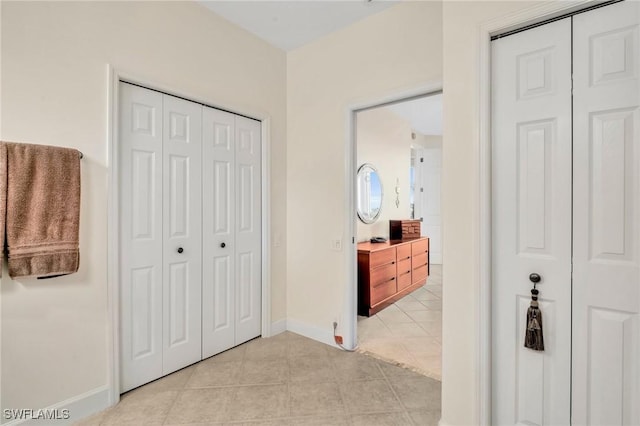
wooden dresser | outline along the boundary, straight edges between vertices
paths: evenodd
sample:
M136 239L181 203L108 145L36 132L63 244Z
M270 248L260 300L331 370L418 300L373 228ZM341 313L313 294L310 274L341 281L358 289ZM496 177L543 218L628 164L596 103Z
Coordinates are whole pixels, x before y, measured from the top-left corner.
M372 315L416 289L424 285L429 273L429 238L415 238L403 240L394 240L383 243L377 243L363 242L358 244L358 314L368 316Z

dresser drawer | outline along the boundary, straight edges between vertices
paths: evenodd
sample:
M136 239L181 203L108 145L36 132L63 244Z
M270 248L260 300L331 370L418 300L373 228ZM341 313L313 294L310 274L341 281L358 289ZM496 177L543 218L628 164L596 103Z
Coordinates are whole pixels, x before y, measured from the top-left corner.
M372 269L370 273L370 280L371 286L375 286L391 280L391 279L396 277L396 267L395 263L385 265Z
M395 263L396 259L396 247L392 247L387 249L374 252L370 253L370 267L373 268L388 263Z
M404 244L397 246L396 251L397 249L397 259L399 263L403 260L411 258L412 254L411 244Z
M405 260L400 260L397 264L397 272L398 276L407 272L411 272L412 268L412 264L411 259L403 259Z
M397 291L396 280L395 276L388 280L383 282L376 285L372 285L371 292L371 305L374 305L380 302L389 297L393 296Z
M417 241L411 243L412 252L412 256L416 256L417 254L426 253L428 250L428 239L426 239Z
M412 269L426 265L428 262L428 253L423 253L421 254L415 255L412 259Z
M407 270L402 271L398 270L397 286L397 290L400 291L408 287L412 284L412 275L411 270L405 271Z
M425 281L426 280L428 273L427 266L425 265L417 268L413 269L412 274L412 283L414 284Z

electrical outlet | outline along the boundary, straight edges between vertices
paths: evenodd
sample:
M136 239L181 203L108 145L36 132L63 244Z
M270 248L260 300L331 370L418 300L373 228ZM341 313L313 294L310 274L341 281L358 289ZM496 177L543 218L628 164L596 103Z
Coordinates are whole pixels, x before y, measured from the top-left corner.
M331 249L335 251L341 251L342 249L342 239L334 239L332 240L331 241Z

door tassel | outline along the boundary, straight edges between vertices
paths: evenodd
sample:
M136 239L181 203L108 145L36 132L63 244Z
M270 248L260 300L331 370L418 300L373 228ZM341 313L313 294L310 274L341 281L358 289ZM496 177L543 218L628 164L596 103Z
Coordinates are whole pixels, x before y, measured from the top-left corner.
M527 321L524 347L538 351L544 351L544 345L542 323L542 314L538 305L538 297L539 291L535 288L531 290L532 296L532 300L527 312Z

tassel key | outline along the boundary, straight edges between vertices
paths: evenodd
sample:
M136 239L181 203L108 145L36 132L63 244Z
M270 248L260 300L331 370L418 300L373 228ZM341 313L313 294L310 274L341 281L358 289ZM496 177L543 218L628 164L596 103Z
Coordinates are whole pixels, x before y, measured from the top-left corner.
M534 287L531 291L532 295L532 300L527 312L525 339L524 346L533 350L540 351L544 351L543 327L542 318L542 314L539 308L538 299L539 291L535 288L535 284L541 280L538 274L531 274L530 278L533 283L534 281Z

